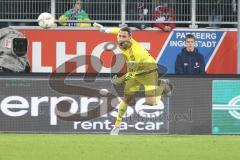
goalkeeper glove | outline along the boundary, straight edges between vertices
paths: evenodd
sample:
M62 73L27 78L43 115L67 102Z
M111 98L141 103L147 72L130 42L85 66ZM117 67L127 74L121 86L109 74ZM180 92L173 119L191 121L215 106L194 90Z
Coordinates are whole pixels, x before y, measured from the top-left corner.
M122 79L117 77L117 75L114 75L112 79L111 78L111 82L115 85L118 85L122 83L123 82Z
M94 23L93 25L94 27L99 29L101 31L99 32L107 33L111 33L111 29L104 27L100 24L98 23Z

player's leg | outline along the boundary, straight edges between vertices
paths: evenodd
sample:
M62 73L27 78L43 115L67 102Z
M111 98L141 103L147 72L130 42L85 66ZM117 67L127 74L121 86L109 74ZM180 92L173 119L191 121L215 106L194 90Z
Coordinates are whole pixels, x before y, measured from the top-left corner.
M156 72L152 72L152 73L145 75L142 76L136 79L139 81L144 85L145 91L145 104L148 105L157 105L158 103L161 99L162 94L164 89L162 85L159 86L158 83L158 73Z
M157 105L160 101L163 93L164 87L160 84L159 86L158 81L158 73L156 72L154 72L150 74L148 80L145 82L148 84L144 85L145 89L146 104L147 103L149 105Z
M121 101L118 107L118 116L117 116L115 125L121 126L120 125L120 124L122 120L122 118L126 111L129 104L132 100L134 97L134 95L132 94L130 95L125 95Z
M124 96L121 101L119 105L118 106L118 115L115 122L115 125L110 134L113 135L118 135L118 131L119 132L122 120L123 117L126 111L128 106L134 97L135 93L139 90L140 86L139 81L138 83L135 79L131 79L127 81L126 81L124 89Z
M115 125L113 129L112 129L110 134L113 135L118 135L120 128L123 116L125 113L127 109L129 103L131 102L134 97L134 95L125 95L121 101L118 107L118 113L117 117L115 121Z

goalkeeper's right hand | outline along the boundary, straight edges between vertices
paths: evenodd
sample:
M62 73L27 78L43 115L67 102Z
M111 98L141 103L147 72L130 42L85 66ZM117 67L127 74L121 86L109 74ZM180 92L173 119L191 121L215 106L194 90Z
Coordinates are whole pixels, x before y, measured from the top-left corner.
M129 79L134 79L135 78L135 74L137 73L129 72L128 73L120 77L116 77L118 76L116 75L115 74L111 80L111 82L115 85L119 85L125 82L126 81L131 80Z
M124 81L121 77L119 78L118 79L117 75L114 75L111 80L111 82L115 85L119 85L123 83Z
M101 31L99 32L107 33L111 33L111 29L104 27L100 24L98 23L94 23L93 25L94 27L99 29Z
M95 22L93 25L95 28L100 28L98 29L103 28L105 28L100 24Z

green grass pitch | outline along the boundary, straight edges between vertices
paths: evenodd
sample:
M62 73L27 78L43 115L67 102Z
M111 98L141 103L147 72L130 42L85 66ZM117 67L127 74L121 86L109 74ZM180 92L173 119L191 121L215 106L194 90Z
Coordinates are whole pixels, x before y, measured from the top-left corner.
M140 160L144 159L149 160L236 160L240 159L240 136L231 136L227 135L215 136L206 136L208 135L201 136L155 135L121 135L117 136L103 135L64 134L0 134L0 160L75 160L106 160L110 159L115 160Z

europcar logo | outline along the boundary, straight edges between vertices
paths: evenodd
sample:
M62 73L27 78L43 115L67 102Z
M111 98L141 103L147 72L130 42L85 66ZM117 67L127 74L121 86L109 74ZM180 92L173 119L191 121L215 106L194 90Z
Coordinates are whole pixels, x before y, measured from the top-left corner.
M231 116L235 118L240 120L240 112L239 114L240 108L240 96L237 96L230 100L228 104L213 104L213 109L216 110L224 110L228 111Z
M217 134L240 134L240 81L238 80L215 80L217 81L213 81L213 92L212 117L212 133Z

